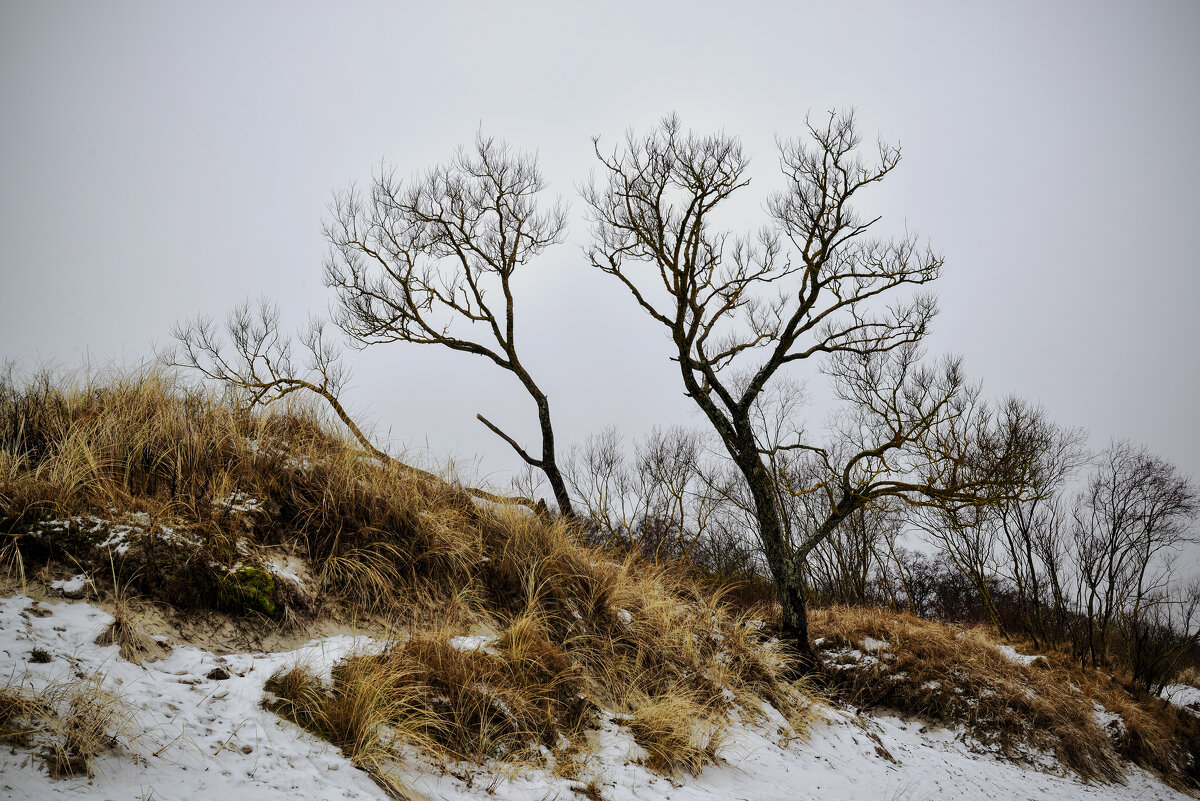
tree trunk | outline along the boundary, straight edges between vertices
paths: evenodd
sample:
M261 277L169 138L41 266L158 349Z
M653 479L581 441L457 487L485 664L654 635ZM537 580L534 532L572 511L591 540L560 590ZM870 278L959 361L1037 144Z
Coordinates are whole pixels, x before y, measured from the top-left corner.
M769 475L755 453L753 463L747 464L742 460L736 460L749 486L754 503L760 539L769 569L776 585L781 608L781 638L791 645L798 659L796 674L800 676L814 672L818 665L808 637L807 607L801 563L795 559L785 535L773 484Z
M542 438L542 456L540 466L550 485L560 513L571 520L576 518L565 481L556 463L554 435L550 415L548 398L539 391L535 398L537 405Z

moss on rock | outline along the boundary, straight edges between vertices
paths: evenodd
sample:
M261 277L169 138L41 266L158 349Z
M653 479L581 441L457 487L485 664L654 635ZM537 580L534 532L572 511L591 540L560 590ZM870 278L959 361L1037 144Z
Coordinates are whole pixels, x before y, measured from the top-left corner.
M238 565L219 578L217 590L217 605L221 610L230 612L253 611L269 616L275 616L277 609L275 601L275 580L272 574L263 568L247 565Z

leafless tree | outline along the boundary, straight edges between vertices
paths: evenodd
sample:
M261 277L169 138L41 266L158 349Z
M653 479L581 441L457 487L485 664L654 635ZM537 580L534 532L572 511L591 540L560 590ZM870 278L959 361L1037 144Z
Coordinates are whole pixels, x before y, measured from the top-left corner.
M1020 626L1038 642L1051 638L1049 614L1061 623L1064 611L1061 506L1059 502L1063 489L1088 458L1084 447L1085 433L1076 429L1063 429L1049 420L1042 409L1018 398L1009 398L995 413L994 435L1004 443L1000 449L1026 455L1021 472L1025 491L1000 498L993 504L965 509L924 509L912 518L930 542L939 548L975 590L987 620L1007 634L994 593L998 588L1013 595Z
M998 533L1003 554L1001 573L1015 593L1021 624L1037 645L1064 637L1068 616L1068 601L1064 589L1068 554L1066 505L1063 500L1064 492L1089 459L1085 446L1086 434L1082 429L1061 427L1050 421L1043 409L1012 398L1004 407L1002 424L1010 437L1024 439L1035 461L1027 477L1033 491L1022 498L1006 498L996 509L992 518Z
M1190 526L1200 508L1200 494L1192 482L1180 474L1174 465L1126 442L1116 442L1100 455L1096 470L1077 503L1074 516L1075 559L1080 581L1080 603L1086 616L1086 627L1082 645L1083 655L1093 664L1106 663L1113 630L1124 618L1137 624L1170 584L1169 558L1183 544L1196 541Z
M833 603L854 604L895 602L897 594L894 588L884 585L889 578L889 563L905 521L902 508L892 499L886 498L857 510L813 550L806 565L810 582L817 596Z
M703 442L698 432L677 425L664 430L656 428L638 443L630 460L618 432L610 427L571 450L565 473L589 521L608 545L631 552L638 551L654 559L671 558L690 561L694 550L705 541L713 516L723 499L712 492L705 471Z
M351 432L362 447L373 455L386 460L390 458L376 447L354 421L339 399L348 374L337 345L327 337L324 323L314 319L298 334L304 356L295 357L293 339L281 330L279 306L261 298L256 304L246 299L229 312L222 326L208 316L175 325L173 333L178 345L164 354L164 360L172 365L192 368L230 390L243 408L269 405L299 391L311 392L324 400Z
M651 493L644 483L644 478L629 465L621 435L616 428L609 427L571 448L566 463L565 474L581 505L581 510L600 538L610 547L632 553L636 549L633 534L639 521L645 518L650 509Z
M769 224L752 236L737 238L714 223L725 202L748 184L748 161L737 138L726 135L701 136L686 132L673 116L645 136L630 134L611 152L594 143L601 174L584 193L595 232L588 254L593 265L622 284L641 308L668 331L687 395L698 405L744 479L752 499L762 551L779 590L785 633L811 665L802 570L810 552L849 516L884 494L935 503L978 502L1000 496L1001 454L991 451L975 393L964 381L956 361L932 369L919 365L919 346L937 309L931 294L903 292L936 280L944 261L910 234L894 239L872 237L875 220L861 217L853 208L861 193L887 177L900 163L900 149L880 142L873 158L859 156L861 141L852 113L833 113L809 126L805 139L779 142L785 189L768 200ZM849 450L823 449L804 437L765 448L752 409L773 381L793 368L821 357L843 396L857 405ZM825 466L822 483L788 491L827 493L827 516L797 543L789 541L780 496L765 450L805 450Z
M927 507L913 518L928 538L968 582L978 598L987 621L1007 636L1007 632L1001 620L993 591L996 586L999 569L997 554L999 543L994 531L995 509L983 507L970 507L963 509Z
M540 455L534 456L481 413L477 419L514 449L524 462L544 472L562 514L573 515L572 503L557 463L549 399L518 355L514 278L522 266L565 238L567 210L558 200L545 207L538 201L547 185L533 156L515 151L493 139L480 136L471 149L461 149L453 159L406 183L393 168L383 167L365 192L353 186L335 197L325 234L332 247L325 266L326 283L339 293L338 325L360 346L397 341L436 345L486 358L515 376L536 404L541 436Z
M1182 661L1200 645L1200 581L1193 581L1185 586L1174 584L1149 594L1144 598L1136 617L1129 615L1123 622L1126 651L1132 680L1148 692L1159 693Z

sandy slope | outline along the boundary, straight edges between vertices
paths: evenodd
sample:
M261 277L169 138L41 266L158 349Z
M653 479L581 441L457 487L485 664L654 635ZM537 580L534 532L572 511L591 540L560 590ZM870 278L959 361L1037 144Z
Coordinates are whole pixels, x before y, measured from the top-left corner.
M385 799L383 792L333 748L261 708L263 682L276 668L301 662L326 669L352 649L372 647L369 639L340 636L318 640L294 651L220 656L179 644L167 658L139 667L123 660L114 646L100 647L92 642L112 618L89 603L46 600L36 604L22 594L0 600L0 673L7 681L37 688L91 674L134 706L136 722L128 747L96 760L96 777L52 780L31 748L0 748L0 799L219 799L225 801L284 799ZM735 722L721 754L726 763L674 781L653 775L637 764L639 749L627 731L608 718L594 735L596 753L587 766L607 801L639 799L743 799L747 801L975 799L1141 799L1185 799L1143 771L1132 769L1124 786L1088 786L1073 778L1015 765L985 753L975 753L950 729L929 730L918 721L829 710L805 742L781 740L779 721ZM433 799L572 799L580 783L555 778L548 771L488 772L462 765L447 772L410 766L409 782ZM45 664L28 661L35 647L45 650L52 659ZM229 672L228 679L207 678L216 667Z

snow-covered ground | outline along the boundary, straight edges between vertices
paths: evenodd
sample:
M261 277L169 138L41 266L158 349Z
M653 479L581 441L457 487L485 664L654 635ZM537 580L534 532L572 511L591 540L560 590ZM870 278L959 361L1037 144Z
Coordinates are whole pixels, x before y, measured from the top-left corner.
M112 617L86 602L33 601L19 595L0 600L0 673L5 683L35 688L90 674L133 706L137 722L129 748L98 758L93 778L50 779L39 757L22 747L0 747L0 799L220 799L224 801L387 798L365 773L353 767L335 748L261 708L264 681L276 668L302 663L325 671L351 650L372 647L367 638L328 637L287 653L220 655L178 644L167 658L138 667L123 660L115 647L93 644ZM781 740L779 720L732 724L720 755L725 763L706 769L701 776L671 780L649 773L637 763L640 750L627 730L608 717L594 734L594 754L587 766L596 788L607 801L730 799L753 801L845 800L918 801L922 799L1171 800L1186 798L1141 770L1132 769L1124 786L1086 785L1071 777L1047 774L974 751L955 732L883 715L869 717L827 709L804 742ZM584 785L538 770L485 772L462 767L445 772L434 769L408 776L411 784L431 799L573 799ZM486 647L486 640L463 640L460 647ZM30 661L35 648L45 652L49 662Z
M1176 705L1190 710L1200 716L1200 689L1186 684L1178 684L1165 687L1162 692L1162 696Z

